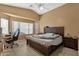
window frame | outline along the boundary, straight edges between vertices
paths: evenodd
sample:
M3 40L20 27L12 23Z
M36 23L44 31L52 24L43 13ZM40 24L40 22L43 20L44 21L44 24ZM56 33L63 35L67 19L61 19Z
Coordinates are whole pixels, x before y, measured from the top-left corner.
M33 31L32 29L33 33L31 34L34 34L34 28L35 30L34 26L35 28L34 23L34 21L29 20L25 19L17 18L9 16L7 17L0 17L0 28L1 26L1 18L6 18L4 19L8 20L8 34L10 31L11 33L13 29L12 26L12 21L22 22L27 23L32 23L33 25Z
M28 23L28 35L29 33L29 23L33 24L32 34L34 34L34 23L32 22L24 22L13 20L12 21L12 32L13 30L13 21L18 22L19 22L19 25L22 23ZM19 26L19 27L20 27L21 26ZM25 32L25 34L26 34L26 33Z

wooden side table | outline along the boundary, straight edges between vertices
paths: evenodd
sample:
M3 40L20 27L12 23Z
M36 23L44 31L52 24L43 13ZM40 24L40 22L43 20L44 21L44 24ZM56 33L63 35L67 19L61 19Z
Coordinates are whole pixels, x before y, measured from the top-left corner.
M66 37L65 36L63 41L64 43L64 47L72 48L73 49L78 50L78 38Z

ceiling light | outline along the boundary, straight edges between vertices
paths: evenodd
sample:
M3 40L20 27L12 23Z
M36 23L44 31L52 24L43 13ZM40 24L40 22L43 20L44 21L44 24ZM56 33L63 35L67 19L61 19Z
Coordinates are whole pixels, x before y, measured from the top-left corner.
M44 4L31 4L28 6L32 8L36 7L41 11L42 11L46 8L44 8Z
M44 8L45 7L41 6L39 8L40 11L44 10Z

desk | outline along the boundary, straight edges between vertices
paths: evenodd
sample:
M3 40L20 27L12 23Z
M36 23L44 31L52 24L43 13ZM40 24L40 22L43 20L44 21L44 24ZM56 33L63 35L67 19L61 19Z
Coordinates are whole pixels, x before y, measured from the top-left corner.
M6 46L5 41L10 37L12 36L7 37L9 36L1 35L0 38L0 48L3 53L5 49L5 44ZM1 53L1 55L2 55L2 54Z
M0 38L0 44L1 54L1 56L3 51L4 53L4 42L3 35L1 35Z

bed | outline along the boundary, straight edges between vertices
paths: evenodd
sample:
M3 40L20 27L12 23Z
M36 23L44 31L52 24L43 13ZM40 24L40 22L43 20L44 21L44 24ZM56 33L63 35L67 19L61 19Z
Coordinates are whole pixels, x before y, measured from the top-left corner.
M31 47L35 49L44 55L47 55L45 56L49 55L54 51L60 46L63 44L63 40L64 32L64 27L45 27L44 30L44 34L40 34L42 35L46 35L46 33L54 33L53 37L54 36L54 38L51 38L53 39L46 37L48 38L43 37L41 38L37 36L41 36L39 35L32 36L28 39L27 40L27 44ZM48 35L46 36L50 36L52 35Z

